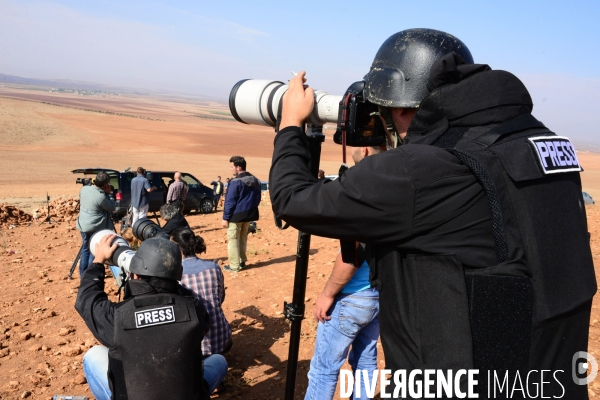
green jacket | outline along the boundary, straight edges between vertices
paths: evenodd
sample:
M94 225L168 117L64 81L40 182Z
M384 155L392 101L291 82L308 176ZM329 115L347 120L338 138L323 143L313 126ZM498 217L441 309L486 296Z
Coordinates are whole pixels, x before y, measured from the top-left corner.
M84 186L79 193L80 201L80 213L78 217L76 226L78 230L88 233L94 232L105 229L114 229L114 225L110 217L110 213L115 210L116 205L112 197L105 194L104 190L95 186Z

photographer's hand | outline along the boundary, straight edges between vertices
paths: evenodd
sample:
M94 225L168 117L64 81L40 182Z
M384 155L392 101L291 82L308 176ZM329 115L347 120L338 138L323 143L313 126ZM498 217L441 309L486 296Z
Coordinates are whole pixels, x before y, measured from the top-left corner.
M340 252L336 258L332 272L327 282L323 291L317 299L313 313L315 319L323 323L327 320L332 319L327 314L335 301L335 297L349 281L350 281L357 269L353 264L344 263Z
M314 105L314 90L311 88L304 88L305 77L305 71L301 71L294 78L290 80L289 87L283 98L282 113L282 118L279 130L289 126L301 126L308 118L312 112Z
M326 320L330 320L332 318L327 315L328 310L330 309L334 302L335 296L330 296L324 291L318 296L313 313L316 320L325 323Z
M111 257L119 245L116 242L111 245L111 242L118 236L113 234L111 235L107 235L102 238L96 245L95 250L95 254L93 262L96 263L103 263L111 258Z

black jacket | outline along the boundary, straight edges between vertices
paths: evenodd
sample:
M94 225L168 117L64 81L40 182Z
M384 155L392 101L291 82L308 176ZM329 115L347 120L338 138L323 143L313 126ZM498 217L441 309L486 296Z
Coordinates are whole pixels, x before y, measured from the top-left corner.
M105 269L104 264L93 263L85 272L81 279L75 307L96 339L111 351L115 348L115 318L116 310L125 304L134 300L137 296L141 296L162 293L172 293L182 296L189 297L194 304L197 318L201 326L201 331L196 342L201 342L209 327L209 319L208 314L201 302L197 300L192 292L178 284L174 285L168 283L162 287L160 281L155 287L141 280L131 281L123 302L119 303L111 302L104 291ZM109 372L110 382L114 394L119 393L123 394L117 398L126 398L123 373L121 364L112 359L109 351ZM138 343L131 343L139 346L144 344Z
M517 78L503 71L484 71L458 83L434 90L421 104L409 129L407 146L366 158L334 182L323 182L312 176L308 167L310 159L305 139L298 128L287 128L277 133L270 177L270 193L275 213L297 229L322 236L360 241L370 244L372 280L380 289L381 334L387 367L393 369L459 369L471 367L563 370L560 380L570 400L587 398L586 386L574 387L570 374L573 353L587 350L587 329L591 299L596 289L578 172L565 173L547 177L541 175L526 138L537 135L553 135L543 125L519 124L487 148L476 141L481 135L520 116L529 120L532 103L526 89ZM506 261L499 262L493 222L489 197L472 169L447 149L475 154L500 191L500 224L507 238ZM495 321L491 315L498 310L509 310ZM548 393L560 396L562 388L554 386ZM507 343L506 331L515 344ZM505 347L518 354L497 350ZM505 301L500 307L492 298ZM481 308L492 313L478 313Z
M167 221L165 225L161 228L166 234L171 235L174 230L180 228L189 228L189 224L183 215L179 213L177 213L168 221Z

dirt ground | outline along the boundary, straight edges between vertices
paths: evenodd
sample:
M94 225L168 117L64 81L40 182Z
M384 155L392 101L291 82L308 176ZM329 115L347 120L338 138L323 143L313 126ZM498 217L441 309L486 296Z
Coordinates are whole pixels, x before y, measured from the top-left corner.
M118 169L141 166L151 169L177 169L192 173L206 184L218 175L229 176L228 158L239 153L247 158L249 171L267 181L273 137L272 129L247 126L226 119L226 110L223 105L146 97L132 98L93 98L0 87L0 203L15 205L27 212L42 205L47 191L53 197L77 194L80 188L70 170L82 167L99 166ZM73 280L65 279L82 241L72 221L51 224L38 222L0 230L0 346L0 399L20 398L49 399L56 394L91 395L81 369L82 354L96 342L74 309L79 279L76 271ZM226 296L224 311L233 328L234 346L227 356L230 366L225 389L213 398L283 399L289 340L289 324L282 315L283 301L291 301L294 273L297 231L292 228L281 232L274 225L268 198L260 206L259 231L248 238L249 269L237 274L225 274ZM313 304L328 278L339 244L335 239L312 237L306 294L307 317L303 322L295 397L302 398L307 382L306 375L313 349L316 325L311 316ZM186 216L192 228L206 240L207 252L203 257L223 263L227 255L226 230L220 227L220 212ZM585 190L600 200L600 154L580 153L580 160L586 170L582 175ZM336 173L341 157L341 149L331 141L332 131L327 131L328 139L323 148L323 166L327 173ZM587 210L595 264L600 257L600 209L588 205ZM591 354L600 353L599 297L594 302L590 334ZM116 288L109 278L106 291L116 301ZM598 379L590 388L590 396L600 395Z

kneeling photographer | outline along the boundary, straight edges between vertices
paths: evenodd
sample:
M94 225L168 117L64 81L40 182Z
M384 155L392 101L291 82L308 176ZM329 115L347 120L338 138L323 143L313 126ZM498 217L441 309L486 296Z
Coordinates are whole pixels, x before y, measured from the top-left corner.
M213 355L203 360L201 342L209 326L209 319L206 310L200 302L194 299L193 294L178 283L182 275L182 259L178 246L163 237L151 237L144 241L135 254L117 235L104 231L91 241L95 256L92 264L85 272L82 278L75 307L94 336L104 346L95 346L85 354L83 362L85 374L92 392L97 399L208 399L210 394L223 379L227 370L227 363L223 356ZM104 292L105 262L116 263L134 276L125 285L124 302L112 303Z

